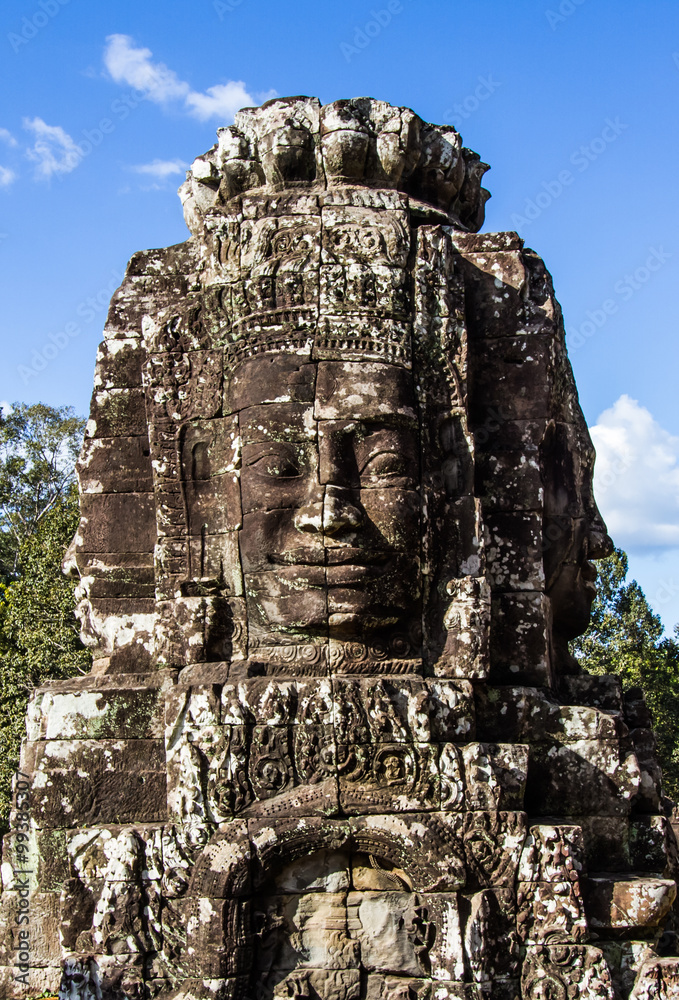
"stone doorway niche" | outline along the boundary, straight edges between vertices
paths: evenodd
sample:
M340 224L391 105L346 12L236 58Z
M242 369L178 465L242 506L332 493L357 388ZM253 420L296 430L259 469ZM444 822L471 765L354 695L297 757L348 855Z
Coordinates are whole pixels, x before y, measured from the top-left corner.
M280 868L252 901L252 921L255 943L250 994L253 1000L280 1000L299 997L314 1000L375 1000L388 997L416 998L428 979L462 980L464 971L456 893L422 894L413 891L407 874L384 859L370 854L335 850L320 850Z

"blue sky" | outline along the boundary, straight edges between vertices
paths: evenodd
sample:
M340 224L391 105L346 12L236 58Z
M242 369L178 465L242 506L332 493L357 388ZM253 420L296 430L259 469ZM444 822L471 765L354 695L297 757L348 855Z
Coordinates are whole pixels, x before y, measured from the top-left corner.
M472 0L345 0L340 4L261 0L174 0L101 4L77 0L5 0L0 17L0 262L5 290L0 299L0 400L43 401L87 412L96 350L109 298L134 250L183 241L187 235L175 191L192 159L212 145L216 127L229 123L236 108L278 95L311 94L325 102L364 94L411 107L426 120L452 124L492 168L484 180L491 193L484 230L514 229L547 260L564 310L571 357L583 408L598 448L598 500L616 542L629 552L631 569L669 629L679 620L679 413L675 404L679 352L674 292L679 264L679 206L675 193L679 143L676 124L679 89L679 8L674 0Z

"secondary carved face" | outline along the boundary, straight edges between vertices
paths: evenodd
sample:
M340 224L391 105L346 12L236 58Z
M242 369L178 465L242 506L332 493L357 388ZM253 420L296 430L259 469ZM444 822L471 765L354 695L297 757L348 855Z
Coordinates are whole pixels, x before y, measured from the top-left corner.
M545 470L544 561L547 594L551 597L554 628L564 639L571 639L585 631L589 622L591 606L596 594L596 568L591 560L606 557L612 550L612 543L594 499L592 487L594 450L584 421L581 427L557 423L547 434L543 450Z
M272 633L307 636L350 636L401 621L412 612L419 596L420 500L419 436L410 374L400 367L373 362L321 362L303 365L289 356L270 356L248 360L239 371L232 404L248 403L238 409L242 448L241 493L243 513L240 546L250 627L262 637Z

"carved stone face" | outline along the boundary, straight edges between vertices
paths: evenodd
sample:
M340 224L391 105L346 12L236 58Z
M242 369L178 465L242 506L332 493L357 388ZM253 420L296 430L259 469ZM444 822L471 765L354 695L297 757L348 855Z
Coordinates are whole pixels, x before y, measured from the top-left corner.
M591 606L596 596L596 568L590 560L603 558L612 552L612 543L593 497L592 484L594 454L591 440L584 424L580 427L558 423L546 436L544 451L545 471L544 561L547 593L551 599L554 629L562 638L571 639L585 631L589 622Z
M238 406L242 453L241 490L243 512L240 547L250 628L261 636L350 636L401 622L416 610L419 595L420 501L419 440L411 374L398 366L373 362L322 362L301 365L288 355L247 360L240 368L231 406Z

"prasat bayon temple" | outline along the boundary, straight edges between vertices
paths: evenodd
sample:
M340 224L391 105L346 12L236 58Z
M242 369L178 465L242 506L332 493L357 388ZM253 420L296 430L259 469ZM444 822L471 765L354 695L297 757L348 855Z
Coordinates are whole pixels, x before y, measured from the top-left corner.
M0 996L26 998L51 987L62 1000L660 1000L679 997L675 904L676 846L645 704L612 676L588 676L569 653L568 642L586 629L597 576L592 562L612 549L591 490L594 456L566 352L562 317L545 264L514 232L480 234L487 192L480 186L486 167L451 128L426 124L411 111L366 98L328 104L300 96L241 111L210 151L196 159L180 192L191 237L180 245L135 254L112 301L97 362L91 412L79 466L82 520L67 563L78 576L83 637L95 654L92 674L40 688L30 703L15 816L3 849Z

